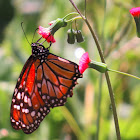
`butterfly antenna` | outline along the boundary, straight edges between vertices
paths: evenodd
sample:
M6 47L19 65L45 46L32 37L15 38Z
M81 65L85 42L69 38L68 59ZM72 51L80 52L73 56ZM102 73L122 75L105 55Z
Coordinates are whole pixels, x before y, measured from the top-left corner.
M40 28L36 28L33 35L32 42L33 44L33 39L34 39L36 31ZM37 41L38 42L42 37Z
M41 43L39 44L43 44L45 41L46 43L46 41L50 36L51 34ZM50 44L53 44L51 42L50 40ZM37 41L38 42L42 37Z
M48 48L47 49L49 50L52 44L52 42L50 42L50 44Z
M25 37L28 43L31 45L31 42L30 44L25 33L23 26L23 22L21 22L21 27L23 31Z

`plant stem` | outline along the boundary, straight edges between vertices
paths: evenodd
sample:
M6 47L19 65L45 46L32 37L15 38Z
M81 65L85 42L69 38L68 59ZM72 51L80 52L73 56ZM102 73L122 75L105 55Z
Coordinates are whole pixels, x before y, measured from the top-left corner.
M99 140L100 124L100 118L101 110L101 106L102 92L102 86L103 74L100 74L99 87L99 92L98 99L97 112L98 110L97 119L97 129L96 136L96 140Z
M136 79L140 80L140 78L136 76L126 73L115 70L111 69L106 69L109 71L117 73L131 77Z
M108 72L105 72L106 79L109 91L111 102L113 113L113 114L115 125L117 137L117 140L121 140L120 132L118 120L117 114L116 107L115 103L114 98L113 92L110 80Z
M73 18L68 20L64 20L67 22L73 22L74 20L81 19L81 16L77 16Z
M117 140L121 140L119 125L118 120L117 114L116 107L114 99L113 92L109 76L108 72L105 72L105 75L108 87L110 97L113 113L113 114L115 125L117 137ZM73 0L69 0L74 7L80 15L82 18L86 23L89 29L96 44L100 57L102 62L105 63L105 59L104 58L103 52L100 45L98 40L92 28L87 19L87 18L84 17L79 10L75 4L74 4Z
M121 140L120 132L118 120L116 108L116 105L115 104L113 92L110 80L108 72L105 72L105 75L108 87L110 97L113 113L113 114L115 125L117 137L117 140ZM95 41L99 54L102 62L105 63L105 61L102 50L100 46L97 38L89 23L87 19L84 21L86 22L88 27L89 27L89 31L90 30L93 37Z
M68 14L62 19L66 19L68 16L76 14L77 15L79 14L77 12L73 12Z

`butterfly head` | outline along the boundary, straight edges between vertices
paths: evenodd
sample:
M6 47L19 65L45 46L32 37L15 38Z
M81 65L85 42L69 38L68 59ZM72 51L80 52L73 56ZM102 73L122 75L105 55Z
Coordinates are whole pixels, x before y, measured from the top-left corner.
M33 43L31 44L32 50L32 54L33 56L42 60L42 59L46 59L47 55L48 57L49 52L48 48L45 48L42 44L38 43Z

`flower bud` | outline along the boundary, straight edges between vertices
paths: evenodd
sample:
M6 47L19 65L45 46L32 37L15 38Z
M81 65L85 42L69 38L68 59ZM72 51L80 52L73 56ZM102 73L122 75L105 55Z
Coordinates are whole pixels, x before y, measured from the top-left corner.
M67 32L68 36L67 41L69 44L74 44L75 42L75 33L73 32L76 32L72 29L69 29Z
M76 38L78 43L80 43L84 41L84 39L80 30L76 30L75 32Z

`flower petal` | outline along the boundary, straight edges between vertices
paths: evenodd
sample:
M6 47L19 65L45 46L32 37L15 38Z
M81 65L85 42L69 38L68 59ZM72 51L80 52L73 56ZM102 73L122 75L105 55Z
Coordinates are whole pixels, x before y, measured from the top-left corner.
M79 70L81 74L89 67L88 65L91 61L89 57L89 55L87 51L86 53L84 53L81 57L79 61Z
M50 42L55 43L56 41L53 36L52 34L51 36L51 32L49 28L45 28L41 26L39 26L39 28L38 32L42 37L46 39L47 42Z
M135 7L137 8L133 8L130 10L131 16L132 14L135 18L135 16L139 17L140 15L140 7Z
M53 36L54 35L49 35L51 36L48 36L46 40L48 41L46 42L50 42L55 43L56 41Z

